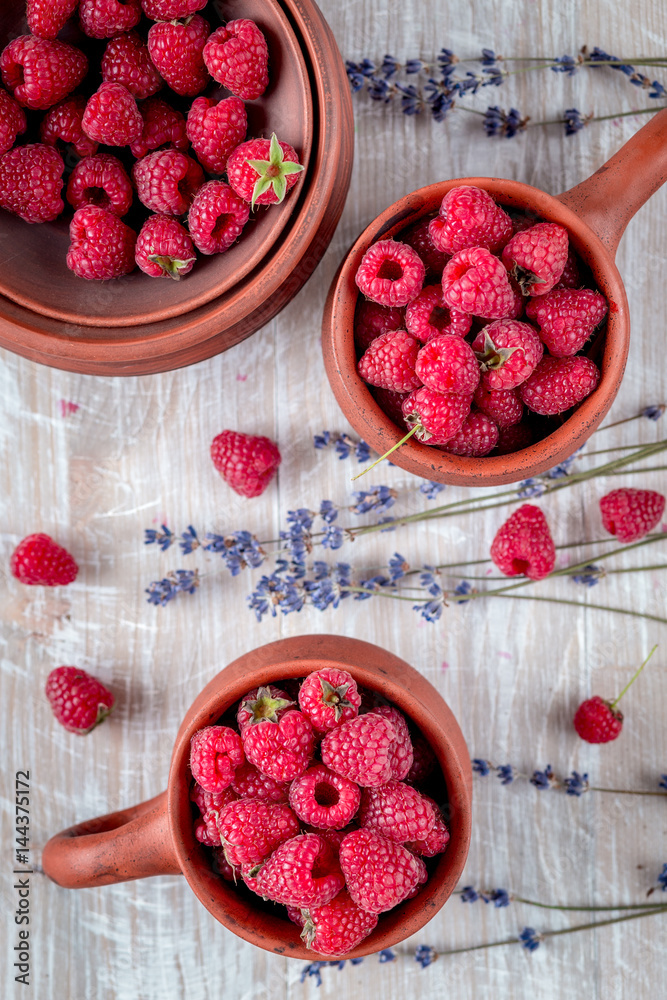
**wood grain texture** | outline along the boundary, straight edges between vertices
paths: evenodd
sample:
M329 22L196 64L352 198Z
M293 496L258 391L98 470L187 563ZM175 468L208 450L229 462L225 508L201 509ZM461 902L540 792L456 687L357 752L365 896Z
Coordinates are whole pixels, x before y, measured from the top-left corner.
M249 530L274 539L289 509L349 498L356 464L312 449L313 433L347 429L325 379L318 342L325 294L342 254L373 217L407 191L443 178L483 173L522 180L555 194L583 180L646 120L641 116L597 124L568 140L556 126L510 140L487 140L474 116L456 112L444 125L405 117L390 109L356 98L356 157L350 193L340 225L316 274L293 302L258 334L215 359L169 374L113 380L50 370L4 352L0 372L0 459L2 463L0 692L3 750L2 815L4 936L0 992L10 1000L27 994L13 980L13 774L24 767L32 772L31 845L35 862L48 836L72 823L149 798L164 788L173 740L186 707L217 670L250 648L286 635L336 631L385 645L429 677L456 713L473 754L529 771L550 763L560 775L576 769L603 786L654 788L667 763L664 709L667 692L667 629L627 617L509 600L451 607L439 623L426 624L406 605L379 599L257 622L245 606L250 576L229 577L214 558L143 547L143 529L165 521L175 530ZM265 1000L392 997L521 1000L648 1000L660 994L664 973L664 917L554 939L531 955L515 946L444 958L424 971L410 957L418 942L443 950L513 936L524 926L557 930L586 918L513 906L502 910L450 901L419 938L401 945L399 962L323 970L323 986L300 980L302 964L255 950L216 924L178 876L81 891L62 890L37 874L32 876L32 998L86 1000ZM642 900L664 863L664 801L596 794L574 799L518 783L506 789L490 776L475 782L472 847L463 881L558 903L628 903ZM456 5L449 0L321 0L345 58L431 56L444 44L463 57L488 46L503 54L561 54L588 43L625 56L663 55L667 39L667 10L654 0L634 4L491 0ZM631 221L616 258L628 292L633 331L627 374L609 419L619 419L667 398L667 378L663 359L666 190L662 189ZM557 116L567 106L607 114L649 103L620 73L602 70L596 75L527 74L475 98L475 106L513 105L536 120ZM380 566L397 549L411 564L483 557L504 513L500 511L362 538L338 553L356 567ZM213 471L207 452L212 437L227 426L276 438L284 455L278 481L259 499L248 502L231 493ZM84 741L59 729L41 692L48 670L62 663L81 665L111 685L118 699L114 716ZM73 550L82 570L75 585L53 591L21 587L8 573L8 555L21 536L43 529ZM600 749L576 740L569 720L582 697L615 695L655 641L662 647L623 705L627 723L619 741ZM641 480L619 478L576 488L541 500L557 543L601 536L597 500L613 486ZM665 573L613 577L585 594L564 583L543 584L543 591L665 613ZM147 583L182 565L207 572L200 593L157 610L144 602ZM434 506L415 490L415 480L395 467L368 477L400 491L396 512ZM641 422L604 433L607 444L654 440L664 434L664 425ZM643 476L644 485L665 491L664 473ZM657 561L640 553L624 559L629 566ZM448 501L471 495L469 490L450 488Z

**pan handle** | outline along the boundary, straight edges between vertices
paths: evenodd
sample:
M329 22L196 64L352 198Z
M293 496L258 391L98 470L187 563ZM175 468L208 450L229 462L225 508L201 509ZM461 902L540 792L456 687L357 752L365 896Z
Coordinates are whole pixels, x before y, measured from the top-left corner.
M574 211L596 234L613 256L628 223L638 210L658 189L667 179L667 109L662 109L623 145L621 149L585 181L558 196L558 200Z

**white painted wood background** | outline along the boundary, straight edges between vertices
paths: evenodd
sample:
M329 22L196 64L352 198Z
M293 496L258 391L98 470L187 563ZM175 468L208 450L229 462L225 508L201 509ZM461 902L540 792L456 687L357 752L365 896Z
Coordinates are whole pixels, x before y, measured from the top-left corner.
M207 578L200 594L158 610L145 603L144 587L170 569L206 562L143 547L143 530L165 520L174 530L249 530L273 538L288 509L348 497L352 464L312 449L314 432L348 429L325 380L319 345L320 317L327 287L345 248L374 215L411 189L440 179L482 173L523 180L555 194L587 177L647 119L638 117L597 124L567 140L558 126L508 140L488 140L474 117L457 113L443 125L411 118L356 99L356 158L349 198L340 226L317 274L288 308L257 335L220 357L170 374L117 380L74 375L41 367L5 352L0 373L2 604L1 687L3 895L2 996L86 1000L220 1000L387 997L522 1000L642 1000L664 994L664 917L553 939L532 955L514 946L443 958L424 971L410 957L418 942L444 949L512 936L526 924L545 930L582 922L576 915L462 904L454 898L393 964L324 969L322 987L298 981L304 963L268 955L237 939L211 919L179 876L71 893L35 874L32 883L32 985L28 991L13 982L13 774L20 768L32 772L32 860L51 834L77 821L143 800L164 788L172 743L185 707L218 669L251 647L291 634L338 631L389 646L427 676L454 708L473 754L531 771L550 762L557 772L587 771L599 785L654 788L667 763L664 711L667 691L667 629L598 612L508 601L452 607L438 624L424 624L409 607L381 599L257 622L245 606L249 576ZM641 902L667 858L665 803L659 799L589 795L579 800L521 785L504 788L492 777L476 779L472 846L464 880L556 903ZM612 0L477 0L467 4L445 0L321 0L345 58L431 56L445 44L465 58L488 46L505 55L554 55L596 45L623 56L665 55L667 9L655 0L620 5ZM619 419L667 397L664 351L667 190L662 189L631 223L617 258L627 286L634 331L627 373L610 418ZM603 70L569 79L545 71L481 94L476 104L514 105L536 119L553 117L569 106L607 114L648 104L622 75ZM485 555L503 511L365 539L339 553L357 566L378 565L397 549L413 564ZM227 426L276 438L284 456L278 480L261 499L246 501L229 492L207 457L211 437ZM114 716L84 741L56 725L41 691L48 671L62 663L81 665L109 683L118 698ZM9 553L22 536L43 529L73 551L82 569L75 585L55 590L22 587L7 574ZM624 702L626 725L619 742L598 749L579 742L570 725L575 706L587 695L614 696L655 641L662 647ZM606 481L541 500L558 543L601 536L596 500L612 486ZM664 575L616 576L593 591L596 600L664 611ZM401 492L400 509L418 509L414 480L397 468L376 470L371 482L391 484ZM650 441L664 434L664 426L644 422L608 433L608 442ZM653 473L644 484L665 491L665 476ZM551 592L574 594L574 584L558 583Z

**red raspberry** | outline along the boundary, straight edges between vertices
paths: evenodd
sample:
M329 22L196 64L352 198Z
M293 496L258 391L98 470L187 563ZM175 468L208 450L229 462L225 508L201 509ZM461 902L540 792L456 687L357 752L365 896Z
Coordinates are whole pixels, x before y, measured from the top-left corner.
M196 839L205 846L210 847L221 847L221 841L217 823L218 819L217 813L211 812L194 821L193 831Z
M141 114L143 123L141 135L130 144L130 150L136 158L144 157L147 153L164 147L175 148L181 151L186 151L189 147L186 132L186 121L183 115L178 111L159 98L150 98L138 105Z
M374 713L369 713L351 720L328 732L321 743L321 754L323 763L332 770L346 778L364 787L371 787L383 784L392 777L390 753L392 745L396 738L396 732L390 721Z
M240 735L230 728L216 725L207 727L195 733L191 740L190 765L193 777L206 791L221 792L232 784L235 769L243 764L245 759Z
M203 50L210 31L210 24L197 13L183 22L164 22L153 24L148 31L148 48L151 59L161 75L173 91L182 96L194 96L204 90L210 79L203 60Z
M4 83L19 104L34 110L44 110L59 102L80 84L88 70L88 60L80 50L70 45L57 41L51 41L24 35L16 38L7 45L0 55L0 69Z
M412 247L418 254L422 260L428 272L440 278L445 265L448 259L448 255L437 249L430 237L429 228L432 217L428 216L423 218L408 230L401 233L401 241Z
M0 207L19 216L29 223L53 222L63 210L64 204L61 196L63 181L64 162L59 153L51 147L43 144L31 144L14 148L0 156Z
M500 428L498 443L495 452L497 454L507 454L516 452L528 447L533 443L534 437L533 431L530 425L522 421L509 427Z
M115 82L121 84L137 99L145 99L157 93L163 85L163 81L152 62L146 44L135 31L116 36L109 41L101 61L102 78L104 82Z
M599 368L589 359L582 356L559 358L544 357L527 380L520 386L519 393L523 402L531 411L544 415L555 415L568 409L580 402L592 393L597 386L600 378Z
M76 209L86 205L97 205L121 217L128 212L132 204L133 192L132 184L121 162L111 154L100 153L81 160L77 163L69 179L66 194L68 202Z
M7 152L14 144L18 135L24 133L27 126L25 114L23 110L6 91L0 89L0 154Z
M86 157L95 154L99 144L86 135L82 127L82 120L88 99L82 95L76 95L67 98L49 110L45 115L40 124L40 134L42 142L51 146L57 146L59 140L64 144L72 144L80 157Z
M524 295L542 296L548 293L560 279L567 259L569 246L567 230L555 223L538 223L527 230L517 233L502 251L502 261L518 283Z
M226 806L219 814L218 824L227 862L234 866L259 864L281 844L299 833L299 821L288 805L273 805L257 800L241 799Z
M188 210L195 194L204 182L204 174L199 164L188 156L176 149L164 149L148 154L133 165L132 175L139 199L147 208L156 213L176 216L185 214Z
M405 421L403 415L402 405L409 393L401 393L377 387L373 387L371 391L374 398L385 414L399 427L405 427Z
M427 872L423 862L399 844L393 842L368 829L361 829L349 833L342 843L340 850L340 863L350 895L356 904L368 912L377 913L391 909L412 894L415 889L427 879Z
M244 751L247 759L263 773L279 781L289 781L303 774L308 767L314 752L315 741L312 727L309 720L300 711L290 710L276 724L266 719L246 728L242 735Z
M582 283L579 268L578 259L574 251L570 248L568 256L560 279L555 288L579 288Z
M28 26L33 35L45 39L54 40L78 6L78 0L27 0L26 7L26 14Z
M239 867L231 866L228 862L224 854L224 849L220 847L214 847L211 853L211 862L212 870L226 881L236 885L242 877L242 869Z
M210 173L224 173L227 160L231 153L245 138L247 126L247 117L243 101L236 97L230 97L220 101L201 96L193 102L187 117L187 135L202 166Z
M446 264L442 277L443 300L449 307L484 318L498 319L518 316L522 310L521 296L511 285L507 272L500 261L486 249L477 247L460 251Z
M316 764L308 769L304 774L292 781L289 792L289 802L291 807L301 820L316 827L324 829L343 829L354 817L359 807L361 794L357 784L332 771L322 764Z
M212 847L221 846L221 840L218 825L219 814L224 807L231 802L236 800L236 794L228 787L221 792L213 793L206 791L195 783L191 791L190 798L198 807L202 817L194 823L194 833L197 840L207 846Z
M238 238L248 220L250 211L247 203L234 192L229 185L220 180L211 180L200 187L194 197L188 216L188 226L195 245L201 252L207 255L222 253L231 247Z
M115 700L113 694L97 679L82 669L72 666L60 666L52 671L47 678L45 692L56 719L67 731L81 735L87 735L110 714Z
M203 55L206 66L211 76L229 90L235 96L250 101L257 99L265 90L269 83L268 66L268 48L263 34L251 19L239 19L231 21L214 31L208 40L204 49Z
M630 488L620 488L610 492L600 499L600 507L603 525L606 531L615 536L622 542L626 543L636 541L644 537L660 522L665 508L665 498L662 494L650 490Z
M141 134L143 127L143 120L133 96L122 84L110 82L101 84L97 91L89 98L82 120L83 130L89 137L100 143L113 146L124 146L137 139Z
M431 444L444 444L459 430L470 411L472 397L451 393L442 393L430 388L423 386L407 396L403 403L403 413L405 421L409 427L417 426L415 436L418 441Z
M490 554L492 560L504 575L509 576L524 575L533 580L543 579L553 570L555 563L555 548L548 524L541 510L534 505L524 504L514 512L498 530L491 545Z
M253 689L241 699L237 713L237 722L241 735L249 725L255 724L265 719L277 723L287 710L294 707L294 703L285 691L275 685L269 685Z
M255 880L255 889L259 894L276 902L295 907L321 906L331 901L344 887L345 881L335 853L327 842L316 834L309 833L296 836L278 846L259 871Z
M445 851L450 839L450 833L443 819L442 814L436 802L428 796L421 797L432 806L435 818L434 826L425 837L415 841L407 842L405 845L408 850L423 857L432 857Z
M461 395L472 396L480 380L480 368L473 349L463 338L455 334L444 334L431 339L419 352L415 366L415 374L426 387L442 392L449 392Z
M329 956L343 956L362 942L377 926L379 916L367 912L357 905L346 890L343 890L328 903L321 906L302 909L288 908L289 915L303 930L301 936L308 948L319 954Z
M445 196L441 204L438 217L432 221L429 227L430 236L436 247L446 254L455 254L462 250L480 247L496 252L506 245L513 234L512 220L487 192L477 187L464 185L451 189Z
M309 719L314 728L320 732L325 732L357 716L361 702L356 683L351 674L344 669L330 668L323 668L309 674L300 687L298 699L300 709Z
M435 768L436 762L436 757L430 745L427 741L420 733L412 738L413 754L413 761L405 780L415 784L422 782L432 773Z
M481 383L485 389L492 391L512 389L524 382L532 373L543 356L544 348L536 330L529 324L512 319L505 319L489 324L480 331L473 342L472 347L481 365L482 375Z
M205 7L208 0L141 0L143 10L147 17L157 21L169 21L190 16Z
M390 748L389 757L391 772L391 779L401 781L408 775L413 762L413 747L407 723L402 713L392 705L382 705L371 709L374 713L387 719L393 726L395 733L395 739Z
M274 476L281 461L281 456L276 444L266 437L249 435L229 430L225 430L214 438L211 447L211 456L214 466L228 485L236 492L243 496L254 497L262 494Z
M357 368L359 375L369 384L399 392L409 391L422 385L422 379L416 374L415 367L422 345L418 339L404 330L395 330L382 334L374 339L358 363Z
M358 829L357 823L351 823L339 830L331 828L326 829L314 827L308 824L302 824L302 832L315 833L327 841L337 854L343 839L353 829Z
M620 711L614 710L609 702L605 701L598 696L594 697L583 702L579 707L574 717L574 728L580 737L587 742L596 744L609 742L615 740L621 733L623 721L623 715Z
M469 457L482 457L490 453L498 445L499 431L497 424L489 417L480 411L473 411L466 419L457 433L441 447L443 451L452 454Z
M135 265L135 253L136 235L134 231L115 215L97 206L91 205L78 209L73 216L70 226L70 247L66 259L67 267L80 277L101 280L119 277L131 272Z
M371 245L364 255L355 276L357 286L366 298L385 306L405 306L415 298L422 289L425 276L425 266L414 249L406 244L390 240L384 240Z
M135 249L135 260L141 270L153 277L170 277L177 280L191 271L196 260L196 255L190 236L185 228L174 218L166 215L152 215L147 219L139 233Z
M140 0L80 0L79 13L82 29L87 36L98 39L107 38L128 31L138 23L141 17L141 9Z
M482 382L474 393L473 401L480 411L488 416L501 430L517 423L521 420L524 410L516 389L496 390L488 390Z
M229 183L236 193L254 208L256 204L263 205L279 204L283 201L286 194L298 181L298 175L303 171L303 167L299 162L297 153L289 144L279 141L274 132L270 139L252 139L239 145L230 155L227 162L227 172Z
M553 357L573 356L580 350L607 313L607 302L603 295L589 289L572 289L567 288L554 290L542 297L531 299L526 308L526 314L540 326L539 335Z
M359 357L365 352L375 338L386 332L405 328L405 313L404 309L396 307L391 308L360 298L355 312L354 331L355 344Z
M10 569L13 576L23 583L29 585L59 586L68 584L74 581L78 572L78 565L66 549L57 544L49 535L37 533L25 537L17 546L10 559Z
M442 334L453 334L464 338L469 331L472 323L472 317L468 314L455 310L451 310L446 306L442 297L442 289L441 284L425 286L413 301L408 304L405 315L405 326L408 331L425 343Z
M277 804L288 803L290 783L277 781L263 774L252 765L247 762L236 769L231 787L239 797L247 799L257 799L265 802Z
M362 794L358 820L362 828L370 829L392 841L403 844L407 841L424 839L433 828L435 821L435 813L432 805L413 787L398 781L391 781L379 788L365 789Z

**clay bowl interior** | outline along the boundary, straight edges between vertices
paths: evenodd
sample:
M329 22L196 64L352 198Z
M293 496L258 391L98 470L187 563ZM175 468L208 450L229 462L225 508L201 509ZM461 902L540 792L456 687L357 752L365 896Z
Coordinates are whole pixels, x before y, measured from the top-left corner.
M367 643L327 636L306 638L306 645L300 641L301 650L310 646L312 657L280 659L286 654L276 646L275 662L255 669L244 660L243 670L236 670L233 663L206 687L189 711L177 738L170 770L168 812L178 862L196 895L218 921L242 938L269 951L304 960L322 957L305 947L299 936L301 930L287 919L270 912L271 905L241 893L212 871L208 852L193 836L193 810L189 799L191 776L188 765L190 740L196 730L215 723L245 693L260 684L276 683L290 677L302 677L329 664L349 669L359 684L378 692L411 717L434 749L447 786L451 839L445 852L440 856L419 896L382 915L374 932L345 957L368 955L393 945L416 932L440 909L455 887L465 864L470 836L471 769L465 744L451 713L433 687L423 677L398 658ZM396 666L405 676L404 686L396 682ZM331 656L331 639L343 655ZM373 665L372 661L388 663L388 670ZM349 655L344 655L347 648L355 650Z
M327 375L338 402L353 428L381 455L405 435L377 405L369 388L357 373L354 340L354 316L359 294L353 277L365 252L376 240L394 237L424 217L435 215L446 192L463 183L486 189L499 204L563 225L568 230L571 245L590 272L593 282L610 303L607 321L584 350L600 367L601 379L597 389L565 418L551 418L542 431L546 436L523 450L508 455L468 458L450 455L411 439L390 456L393 463L407 471L434 481L458 485L485 486L515 482L546 471L575 452L587 439L607 413L617 393L625 365L629 343L629 325L626 294L612 254L590 228L577 215L556 198L526 184L494 178L475 177L450 180L425 187L396 202L370 224L348 252L331 287L324 314L322 340Z

